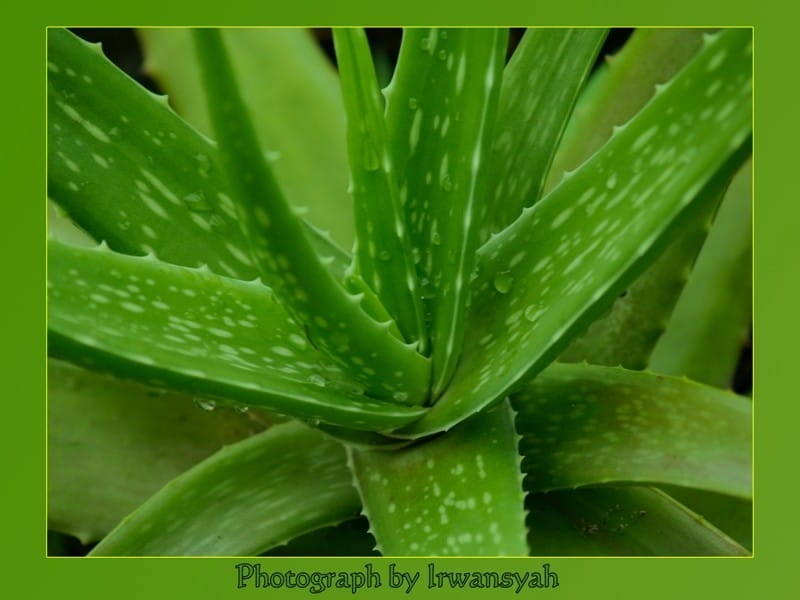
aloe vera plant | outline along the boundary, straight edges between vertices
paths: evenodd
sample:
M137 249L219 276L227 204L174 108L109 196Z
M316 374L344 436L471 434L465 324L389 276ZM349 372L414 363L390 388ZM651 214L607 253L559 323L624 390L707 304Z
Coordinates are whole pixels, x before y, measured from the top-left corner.
M749 275L749 186L746 181L751 141L751 31L638 30L614 58L593 71L606 29L529 29L506 61L507 29L406 29L390 85L381 91L364 30L333 30L338 77L305 30L142 30L141 37L149 70L172 99L149 93L110 63L100 49L61 29L48 31L49 198L55 207L48 244L49 514L51 528L93 543L95 555L240 555L268 553L427 555L748 554L750 546L751 400L728 391L743 329L749 325L749 292L705 285L709 276L746 287ZM689 275L696 258L704 278ZM690 363L695 381L681 378Z

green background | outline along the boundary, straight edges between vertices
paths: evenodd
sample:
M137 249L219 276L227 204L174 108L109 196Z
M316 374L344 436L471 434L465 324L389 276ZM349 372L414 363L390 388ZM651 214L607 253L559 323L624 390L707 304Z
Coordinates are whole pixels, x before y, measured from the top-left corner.
M764 0L749 6L718 2L706 7L696 0L672 0L666 3L577 1L551 3L494 0L469 8L461 2L424 0L392 4L363 0L359 2L227 2L182 8L163 1L146 0L134 4L85 2L46 7L29 3L15 8L32 12L7 25L2 39L4 72L3 161L4 202L3 251L3 375L8 384L3 399L3 547L1 588L13 598L164 598L176 595L189 598L224 598L241 595L277 598L314 597L304 590L235 590L235 559L121 559L45 558L45 188L45 26L178 25L505 25L706 26L751 25L755 27L755 352L754 365L756 512L753 558L661 559L546 559L559 574L561 586L554 590L525 590L519 595L556 594L563 598L583 598L593 594L623 598L645 596L649 598L765 595L774 599L794 595L798 505L791 488L797 473L796 423L798 398L791 381L796 374L798 323L790 317L800 302L797 279L800 269L795 229L800 221L800 203L788 177L797 173L797 38L789 16L774 2ZM538 570L545 559L461 559L436 559L439 570ZM268 570L359 570L368 559L274 559L263 560ZM428 592L420 581L410 597L512 598L513 590ZM383 573L392 561L405 570L423 570L427 559L369 559ZM383 588L376 593L363 591L356 597L404 597L402 591ZM333 590L317 596L323 598L353 597L348 590Z

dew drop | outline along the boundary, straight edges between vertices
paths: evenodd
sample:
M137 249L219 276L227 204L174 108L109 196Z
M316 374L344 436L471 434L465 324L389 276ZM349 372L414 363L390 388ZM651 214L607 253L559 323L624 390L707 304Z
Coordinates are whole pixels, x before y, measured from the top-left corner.
M391 254L388 250L384 250L379 253L379 256L380 260L385 261L389 261L391 258Z
M406 392L398 391L393 393L393 398L394 400L401 403L406 402L408 399L408 395Z
M208 156L202 153L199 153L194 157L197 162L197 171L199 175L203 177L207 177L210 170L210 160Z
M235 410L238 412L243 414L248 412L250 408L250 407L246 405L235 405Z
M494 279L493 284L498 293L504 294L508 293L511 288L513 284L513 278L509 271L505 271L498 274Z
M443 49L439 51L437 55L438 59L443 61L446 60L447 56L447 51L444 49Z
M606 186L610 189L613 189L616 185L617 181L617 177L616 173L612 173L609 177L606 182Z
M408 102L408 106L410 110L415 110L417 109L419 104L417 99L412 97L413 98L409 98Z
M374 171L378 169L380 165L380 160L376 143L370 134L365 135L362 152L362 166L367 171Z
M440 234L436 231L432 233L432 243L437 246L441 245L441 238Z
M194 397L193 401L195 405L205 411L212 411L216 408L216 404L213 400L206 399L199 397Z
M527 321L533 322L537 320L542 311L541 306L534 304L529 306L525 309L524 314Z
M324 377L320 375L315 373L315 374L310 375L308 379L311 384L319 387L323 387L326 385L326 381Z
M187 194L182 198L184 202L190 210L198 212L208 212L212 210L212 206L208 202L203 192L202 191L198 191Z
M218 233L223 234L227 233L228 229L224 219L218 215L214 215L208 220L213 230Z
M442 179L441 182L441 186L443 190L448 191L446 192L452 191L453 187L453 183L452 180L449 175L445 175Z

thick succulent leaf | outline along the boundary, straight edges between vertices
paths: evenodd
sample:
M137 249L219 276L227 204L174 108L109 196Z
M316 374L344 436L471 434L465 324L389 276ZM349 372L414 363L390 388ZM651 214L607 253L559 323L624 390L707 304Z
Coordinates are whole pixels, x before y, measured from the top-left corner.
M428 414L405 431L409 435L418 435L445 428L506 394L511 388L540 371L644 270L681 228L705 207L694 199L709 197L701 192L728 178L749 153L751 124L751 31L735 28L707 38L704 50L629 123L618 131L605 147L541 201L525 211L516 222L485 244L479 251L479 270L462 357L451 386Z
M661 486L660 489L685 506L690 510L696 513L732 538L747 549L752 549L753 531L753 502L748 500L702 490L672 486Z
M100 539L139 505L169 481L223 447L256 433L264 428L249 412L245 415L229 407L210 412L198 408L190 396L157 390L135 383L122 381L51 360L48 364L48 524L50 528L73 535L85 544Z
M92 550L94 556L123 555L249 555L258 554L307 532L352 518L358 512L358 495L349 478L343 446L298 423L286 423L223 449L165 486L127 518Z
M521 449L528 491L548 491L609 483L663 483L697 488L747 498L752 496L751 431L752 406L748 399L725 391L685 380L617 368L554 363L512 398L517 414L517 428L522 436Z
M311 557L330 556L379 556L378 552L374 550L376 541L368 531L369 523L365 518L361 517L337 525L316 530L292 540L284 546L276 547L264 554L268 556Z
M257 267L284 307L304 328L314 344L344 368L352 378L366 386L371 395L397 403L421 404L426 398L430 365L428 360L416 352L414 344L406 344L398 338L391 319L387 315L382 323L372 318L380 315L366 313L361 303L365 293L350 294L325 266L326 257L317 255L306 236L302 224L283 196L269 166L263 157L239 92L219 30L197 29L194 34L210 112L219 143L222 162L236 200L239 219Z
M593 76L591 84L584 92L570 122L568 133L558 151L558 161L571 167L579 165L611 137L613 126L626 122L651 99L656 85L668 80L698 52L702 44L702 30L694 29L638 29L619 53L608 60ZM687 275L705 238L715 204L708 204L680 236L623 294L606 316L595 321L581 338L576 339L559 358L570 362L586 361L593 364L618 365L634 369L646 368L650 355L661 334L687 279ZM722 191L711 189L703 193L714 194Z
M616 55L606 58L605 64L595 72L579 98L554 159L547 183L549 189L561 180L565 172L574 170L605 144L616 126L622 125L635 115L652 97L656 85L666 82L682 69L703 46L704 29L658 28L645 28L635 30L630 39Z
M513 414L507 402L460 424L446 435L394 452L348 450L364 507L380 551L385 555L526 555L523 497L517 449L518 437L514 429Z
M90 236L76 225L52 200L48 199L47 204L47 230L49 236L59 240L70 244L89 247L97 245L97 241Z
M307 209L306 217L312 223L330 232L334 239L345 248L352 246L353 230L351 203L347 193L347 173L344 114L334 69L308 31L296 29L237 29L222 30L244 100L252 116L257 136L290 203ZM169 95L170 101L180 115L206 135L213 134L203 94L200 74L189 31L184 29L138 29L145 56L145 69Z
M606 29L597 28L579 29L527 29L504 72L498 117L490 161L490 179L492 188L489 197L487 216L481 227L481 240L485 241L491 233L502 230L517 218L524 207L533 205L540 198L546 175L578 94L607 33Z
M96 239L105 240L114 250L142 255L155 249L164 260L190 267L206 262L213 271L228 276L251 278L257 273L243 250L242 240L235 223L233 206L222 185L212 145L167 108L165 98L152 95L114 67L102 54L98 46L89 45L65 30L51 29L48 33L48 193L78 223Z
M711 201L701 198L695 201L702 203L703 208L655 262L630 285L615 302L607 315L593 322L583 336L574 340L558 360L613 366L619 365L629 369L644 369L654 348L665 330L669 318L689 276L690 270L707 235L713 212L718 206L718 201ZM719 186L710 187L700 192L717 199L729 182L721 181Z
M407 29L404 35L396 72L387 94L387 119L403 205L428 319L433 362L432 393L436 398L446 386L459 358L480 226L485 210L485 195L488 182L486 164L490 153L508 32L500 29Z
M347 119L347 135L353 198L355 207L356 241L354 252L354 270L377 295L398 326L407 342L420 342L420 351L424 353L426 341L425 325L416 276L397 186L397 174L388 144L381 97L365 33L362 29L334 29L333 33Z
M528 495L526 505L530 512L528 518L530 530L529 538L532 555L559 556L721 556L750 554L747 550L699 516L655 488L637 487L616 488L606 486L599 488Z
M226 398L308 420L317 420L358 429L384 430L406 423L423 412L418 409L375 401L363 396L363 387L353 384L348 377L305 339L301 330L259 281L245 282L221 277L202 269L195 270L161 263L150 257L139 258L114 253L104 248L86 249L51 241L49 245L49 350L51 355L129 378L143 380L204 396Z
M692 379L727 388L731 386L738 359L752 320L751 264L752 260L752 224L751 207L752 165L747 162L732 181L685 289L676 306L665 333L654 350L650 365L653 370L667 374L684 375Z
M151 94L112 65L97 46L90 45L63 29L48 30L48 193L85 231L120 252L141 255L155 250L161 260L190 267L207 264L211 270L224 276L251 279L257 275L237 222L237 214L218 161L216 148L169 109L165 98ZM343 253L323 233L308 231L318 250L344 264Z

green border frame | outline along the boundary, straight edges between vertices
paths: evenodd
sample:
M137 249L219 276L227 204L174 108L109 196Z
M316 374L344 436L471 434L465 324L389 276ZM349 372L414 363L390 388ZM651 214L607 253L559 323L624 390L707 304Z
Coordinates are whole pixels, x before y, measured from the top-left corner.
M754 362L756 513L753 558L435 559L437 568L459 570L539 570L545 561L558 573L561 585L553 590L527 590L521 593L552 591L565 598L599 593L621 598L638 596L691 598L729 593L735 598L775 588L791 589L793 558L797 553L793 535L794 507L787 483L793 474L797 435L790 429L798 413L791 390L798 325L785 317L800 301L795 274L800 263L793 226L800 221L800 205L785 178L796 170L791 133L796 132L796 78L781 79L781 70L791 69L799 44L788 23L790 17L769 2L739 7L729 3L703 6L695 0L674 0L654 6L628 0L612 4L589 0L550 4L497 0L469 9L454 0L436 2L413 0L392 7L362 0L343 3L301 1L278 6L252 1L233 1L189 9L149 0L130 5L111 5L94 1L56 7L20 7L31 12L7 29L2 41L6 71L4 176L7 210L14 227L4 227L4 366L8 383L3 436L5 529L3 586L15 597L148 598L170 597L223 598L248 592L236 589L235 559L89 559L45 558L45 410L45 246L43 242L45 183L45 26L66 24L102 26L119 25L579 25L656 26L723 25L755 27L755 241L754 282L756 333ZM406 571L426 569L427 559L273 559L268 564L274 570L360 570L367 561L384 573L392 561ZM513 595L513 590L466 590L455 592L425 589L421 580L410 597L497 597ZM279 598L310 597L308 590L259 590ZM397 598L406 594L385 587L360 596ZM331 590L317 595L326 598L353 597L349 590Z

